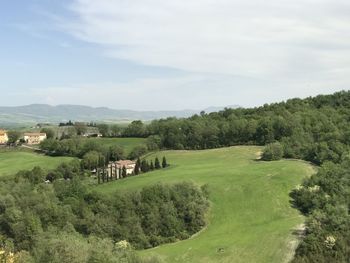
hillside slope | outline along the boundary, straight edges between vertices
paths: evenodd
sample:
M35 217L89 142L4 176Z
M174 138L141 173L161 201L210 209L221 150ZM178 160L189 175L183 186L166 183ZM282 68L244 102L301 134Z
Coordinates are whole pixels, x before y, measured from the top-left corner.
M112 193L118 191L139 189L144 186L159 183L170 183L182 181L192 181L199 184L208 184L210 193L211 209L208 227L203 231L191 239L139 252L143 255L158 254L167 262L260 262L277 263L287 260L286 255L290 256L295 244L292 233L293 229L302 223L303 219L295 209L291 208L288 193L305 177L313 173L313 167L302 161L285 160L274 162L267 162L255 161L260 151L261 147L232 147L212 150L198 151L168 151L157 153L159 157L165 155L171 165L167 169L98 186L97 190L106 193Z

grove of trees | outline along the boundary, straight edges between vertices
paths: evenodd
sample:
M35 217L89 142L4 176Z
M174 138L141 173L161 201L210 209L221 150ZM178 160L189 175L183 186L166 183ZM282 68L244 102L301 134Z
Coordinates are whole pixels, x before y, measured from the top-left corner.
M157 245L187 238L201 229L205 224L205 214L208 207L207 192L206 187L199 187L191 183L179 183L172 185L159 184L145 187L137 191L127 191L109 195L104 194L91 190L84 182L85 173L78 160L60 165L57 169L47 172L38 167L31 170L19 172L14 179L1 179L0 188L0 248L5 248L14 252L18 262L123 262L159 262L156 258L142 260L132 252L131 248L149 248ZM44 179L51 179L53 183L44 183Z

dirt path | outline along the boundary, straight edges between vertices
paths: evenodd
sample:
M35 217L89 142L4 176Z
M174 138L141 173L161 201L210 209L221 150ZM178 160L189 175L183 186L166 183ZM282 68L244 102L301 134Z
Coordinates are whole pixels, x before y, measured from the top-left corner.
M295 250L297 249L298 245L302 238L304 234L305 230L305 224L300 224L294 229L293 230L292 237L289 241L288 243L289 249L288 253L287 253L284 261L282 262L285 263L289 263L293 259L295 254Z

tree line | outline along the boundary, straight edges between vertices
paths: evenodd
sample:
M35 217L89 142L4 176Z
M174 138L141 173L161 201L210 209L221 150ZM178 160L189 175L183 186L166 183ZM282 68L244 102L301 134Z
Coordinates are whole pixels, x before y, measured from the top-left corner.
M137 191L127 191L109 195L91 190L83 180L87 175L80 165L78 159L69 163L60 165L57 169L47 172L38 167L31 170L19 172L14 179L1 179L0 190L0 248L14 252L18 262L131 262L159 262L158 258L146 259L141 259L133 253L132 249L150 248L162 244L187 238L201 229L205 224L205 216L208 206L208 191L206 186L199 187L191 183L179 183L171 185L161 184L145 187ZM56 178L49 184L42 182L45 178Z
M350 91L343 91L328 95L321 95L304 99L292 99L279 103L266 104L260 107L244 109L226 109L222 111L208 114L204 113L183 119L171 118L156 120L142 127L143 136L151 136L155 138L160 148L175 149L204 149L238 145L266 145L262 156L262 160L277 160L283 158L296 158L305 160L322 166L320 172L305 180L301 188L293 191L294 205L303 213L309 217L306 223L305 238L298 247L294 262L348 262L350 255L349 211L350 207L349 186L349 170L346 163L350 150Z

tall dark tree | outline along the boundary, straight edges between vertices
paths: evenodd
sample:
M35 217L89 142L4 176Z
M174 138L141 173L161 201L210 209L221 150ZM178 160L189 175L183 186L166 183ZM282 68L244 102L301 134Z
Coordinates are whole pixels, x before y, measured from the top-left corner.
M165 156L163 156L162 163L162 167L164 168L168 166L167 161Z
M136 162L134 172L135 175L138 175L140 172L140 167L138 163L139 162Z
M143 159L145 160L142 160L141 165L141 171L145 173L149 171L149 165L147 161L148 160Z
M160 169L161 167L160 162L157 156L155 159L154 165L155 163L155 169Z

